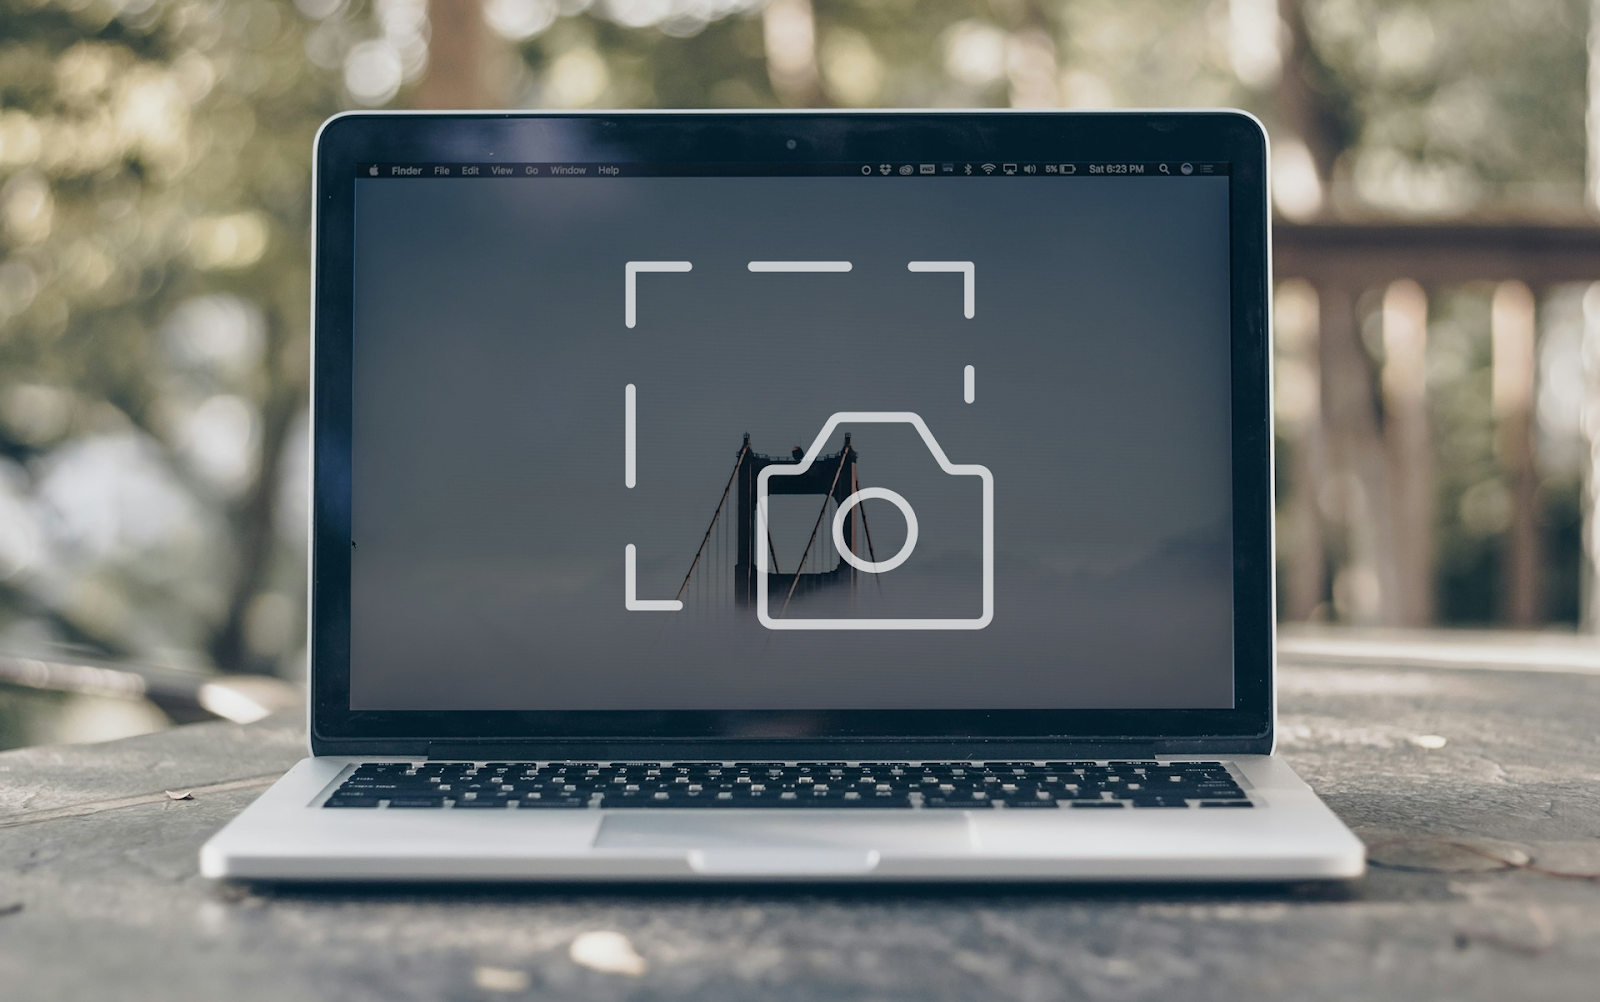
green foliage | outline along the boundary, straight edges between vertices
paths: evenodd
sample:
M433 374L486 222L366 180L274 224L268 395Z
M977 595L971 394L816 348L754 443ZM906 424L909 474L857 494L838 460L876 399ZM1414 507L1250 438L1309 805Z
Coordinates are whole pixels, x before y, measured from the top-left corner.
M344 106L405 106L427 77L427 24L420 0L0 0L0 647L67 639L127 657L173 660L192 650L197 667L280 671L299 651L303 532L298 496L307 368L309 161L317 124ZM1255 110L1281 135L1292 121L1281 106L1282 38L1261 0L1177 4L1161 0L781 0L811 13L810 84L779 86L772 52L801 36L772 34L764 0L653 4L579 0L486 0L502 36L495 69L508 104L534 107L1178 106L1232 104ZM1332 205L1350 213L1580 212L1584 167L1586 0L1304 0L1315 85L1339 132ZM1489 436L1481 296L1469 290L1440 299L1435 354L1450 374L1433 379L1440 448L1441 564L1450 619L1493 616L1480 585L1492 575L1492 543L1459 515L1492 494L1496 471Z
M294 589L297 556L272 541L272 506L293 420L303 407L306 376L310 140L317 125L341 103L336 82L304 65L305 23L291 5L266 2L45 3L9 1L0 6L0 465L13 523L0 543L0 586L23 623L128 656L170 658L169 648L194 650L234 669L270 669L294 649L241 643L253 603L262 589Z
M1587 0L1322 0L1305 5L1313 40L1341 97L1351 108L1356 133L1340 161L1341 179L1352 188L1350 208L1407 215L1453 213L1483 208L1496 212L1571 212L1581 205L1584 170L1585 40L1589 13Z

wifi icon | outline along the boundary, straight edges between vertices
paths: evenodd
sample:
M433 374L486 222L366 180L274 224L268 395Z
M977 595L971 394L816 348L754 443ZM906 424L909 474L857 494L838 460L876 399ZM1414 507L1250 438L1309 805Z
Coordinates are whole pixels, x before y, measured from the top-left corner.
M985 174L992 175L996 169L996 165L989 163L985 163L981 165L981 167Z

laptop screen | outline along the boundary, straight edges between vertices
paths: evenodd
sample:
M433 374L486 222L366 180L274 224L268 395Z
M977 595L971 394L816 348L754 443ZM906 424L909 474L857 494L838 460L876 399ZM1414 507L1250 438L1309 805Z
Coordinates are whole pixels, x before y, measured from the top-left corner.
M1234 706L1228 163L1218 162L1013 162L1001 160L844 163L360 163L355 177L350 517L349 697L352 710L510 710L1225 709Z

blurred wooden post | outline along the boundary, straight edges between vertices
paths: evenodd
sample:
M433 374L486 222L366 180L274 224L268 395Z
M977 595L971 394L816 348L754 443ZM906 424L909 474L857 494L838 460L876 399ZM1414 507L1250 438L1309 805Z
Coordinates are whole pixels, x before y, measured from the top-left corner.
M1586 124L1587 158L1586 200L1592 214L1600 215L1600 0L1591 0L1587 41L1587 95Z
M1382 303L1384 434L1387 446L1395 545L1388 559L1393 564L1396 590L1387 600L1394 624L1417 627L1432 624L1435 608L1434 567L1434 464L1426 395L1427 294L1418 283L1403 278L1388 285Z
M430 30L427 68L415 91L414 104L417 108L435 110L497 108L505 104L496 79L501 69L498 57L502 56L500 40L485 21L480 0L430 0L428 11Z
M1277 357L1275 411L1279 436L1286 441L1290 459L1278 535L1283 578L1282 619L1303 623L1326 615L1327 559L1321 500L1328 470L1322 431L1320 388L1318 384L1318 293L1308 281L1290 278L1275 291L1274 318L1275 353Z
M1280 113L1292 132L1304 143L1316 170L1321 190L1327 193L1333 177L1335 164L1350 140L1337 108L1330 100L1329 71L1311 44L1305 13L1306 0L1281 0L1278 7L1284 33L1281 71L1276 94Z
M1298 524L1298 550L1285 570L1285 616L1297 620L1309 619L1323 611L1329 572L1330 515L1342 519L1348 546L1333 566L1345 565L1334 577L1334 609L1343 602L1358 607L1373 604L1357 595L1375 580L1370 562L1359 562L1366 547L1355 542L1362 534L1354 523L1361 517L1353 452L1358 451L1343 415L1351 409L1371 416L1372 405L1347 394L1348 382L1368 376L1359 358L1351 358L1349 348L1363 353L1356 328L1353 296L1349 289L1322 285L1323 275L1300 274L1317 285L1317 317L1304 360L1314 373L1315 405L1303 423L1296 457L1290 509ZM1336 160L1344 145L1338 116L1327 98L1326 70L1310 42L1302 0L1282 0L1277 4L1280 64L1275 100L1289 131L1303 143L1315 174L1315 196L1304 208L1306 217L1325 213Z
M822 89L817 60L815 14L811 0L770 0L763 13L763 37L769 79L776 95L787 107L820 107L826 104Z
M1286 621L1303 622L1319 619L1324 613L1327 567L1323 526L1319 494L1324 485L1326 468L1320 423L1313 418L1302 425L1291 474L1292 484L1286 508L1291 524L1280 528L1280 539L1290 531L1294 536L1289 546L1279 548L1285 551L1283 617Z
M1529 286L1519 281L1505 281L1497 287L1492 300L1492 404L1496 427L1496 453L1511 492L1511 513L1502 559L1502 598L1504 619L1512 627L1528 628L1540 623L1542 599L1542 550L1539 487L1534 438L1535 345L1536 303Z
M1581 413L1581 433L1587 448L1584 467L1584 489L1582 499L1582 534L1584 558L1580 565L1580 627L1590 633L1600 633L1600 282L1587 287L1583 301L1583 328L1581 357L1583 368L1583 399ZM1591 0L1587 41L1586 175L1586 199L1591 215L1600 216L1600 0Z
M1042 108L1059 107L1061 103L1060 74L1051 10L1061 7L1059 0L1026 0L1020 11L1020 24L1009 38L1006 62L1011 106L1017 108Z
M1583 470L1584 486L1582 501L1582 542L1584 554L1580 572L1580 627L1590 633L1600 632L1600 282L1588 285L1583 298L1581 354L1583 393L1580 416L1581 435L1586 447Z
M1392 557L1395 549L1386 455L1378 418L1374 365L1361 339L1354 292L1325 285L1319 289L1319 349L1323 423L1331 471L1337 487L1348 539L1348 556L1335 584L1335 599L1350 622L1362 625L1395 625L1394 598L1398 590Z

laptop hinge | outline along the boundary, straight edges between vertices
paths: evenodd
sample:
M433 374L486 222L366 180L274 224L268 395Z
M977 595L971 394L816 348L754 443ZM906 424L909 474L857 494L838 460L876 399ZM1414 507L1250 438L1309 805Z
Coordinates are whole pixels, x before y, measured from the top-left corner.
M1092 741L1084 742L945 739L934 741L707 741L603 740L544 742L431 741L428 745L427 758L462 761L610 761L711 760L727 761L764 759L789 761L822 760L880 761L1026 758L1031 759L1134 759L1154 757L1158 749L1155 742Z

